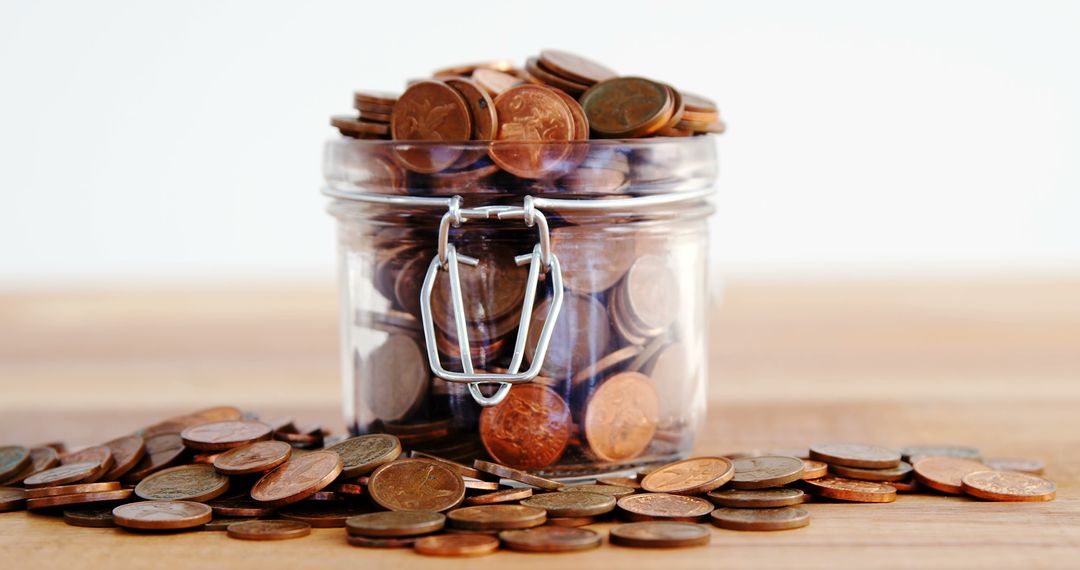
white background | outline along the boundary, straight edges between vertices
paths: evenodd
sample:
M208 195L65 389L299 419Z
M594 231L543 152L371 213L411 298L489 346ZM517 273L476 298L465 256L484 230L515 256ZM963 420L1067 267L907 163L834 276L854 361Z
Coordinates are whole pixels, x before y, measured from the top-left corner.
M399 1L384 2L9 2L0 6L0 287L69 286L87 283L330 282L334 271L333 230L319 191L321 142L332 135L327 116L350 110L353 88L400 89L406 80L454 63L506 57L521 61L547 46L589 55L625 73L648 75L717 99L730 129L721 142L722 172L712 258L727 274L781 277L1068 273L1080 268L1080 3L1014 2L557 2Z

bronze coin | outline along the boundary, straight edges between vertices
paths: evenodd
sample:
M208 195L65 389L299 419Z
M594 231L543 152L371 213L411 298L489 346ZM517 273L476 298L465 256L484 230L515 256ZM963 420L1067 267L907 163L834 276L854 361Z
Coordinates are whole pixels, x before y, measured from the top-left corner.
M581 95L590 85L583 83L576 82L558 75L548 70L541 66L536 58L529 58L526 62L525 68L528 75L533 83L546 85L575 96Z
M427 392L430 376L427 365L427 358L413 337L402 334L392 334L371 353L370 357L357 368L356 386L358 399L377 418L383 420L398 420L412 413L422 402ZM387 382L386 378L393 378L394 382ZM354 469L363 465L354 465Z
M126 481L136 482L157 471L174 465L180 461L186 449L179 433L163 433L153 436L148 436L145 440L145 455L136 466L126 473L124 477Z
M667 548L697 546L708 544L711 537L711 533L708 528L702 525L682 522L660 521L653 522L639 522L617 525L610 530L609 539L612 544L635 547Z
M85 507L63 511L63 519L65 523L74 526L96 528L109 528L117 526L113 520L112 511L114 507L109 506L105 507Z
M315 528L342 528L346 526L346 522L349 518L371 512L370 507L340 500L324 501L317 501L309 499L290 505L278 511L277 514L282 518L304 522Z
M227 535L232 538L247 540L277 540L299 538L309 535L311 531L311 526L304 522L288 520L251 520L231 523L227 528Z
M574 141L574 119L569 107L553 89L538 85L526 84L512 87L495 98L495 106L499 124L495 139L488 151L490 159L504 170L521 178L538 179L555 175L565 166L561 163L573 154L573 145L556 143Z
M229 477L217 472L211 465L186 465L166 469L155 473L140 481L135 488L135 495L146 500L185 500L204 502L222 495L229 489Z
M69 494L92 493L119 490L122 486L117 482L99 482L95 483L86 483L44 487L28 489L26 493L26 498L39 498Z
M555 379L570 378L573 373L586 367L607 350L610 343L610 330L608 326L608 312L600 302L588 295L568 294L564 298L541 370L545 375ZM550 297L537 305L533 312L529 330L529 341L526 345L526 356L531 362L535 355L535 346L545 322L551 301Z
M543 508L518 505L497 504L466 507L452 510L447 515L448 521L451 526L458 528L472 530L496 530L530 528L544 524L548 512Z
M704 494L728 482L734 475L734 466L730 460L720 457L698 457L675 462L658 468L647 475L641 480L641 485L644 490L655 493L690 494Z
M482 68L478 68L472 72L471 79L482 88L492 97L496 97L507 91L513 87L522 83L519 78L500 70Z
M225 421L207 423L185 429L181 434L186 447L203 451L219 451L231 449L250 443L271 439L272 433L270 426L261 422L251 421Z
M253 518L233 518L227 517L225 518L215 518L201 527L201 531L226 532L229 526L240 522L255 521L261 519Z
M909 446L901 449L902 459L912 464L919 458L924 457L933 456L954 457L977 460L981 460L981 453L979 449L973 447L948 445L922 445L920 446Z
M870 469L850 467L839 465L832 465L828 468L831 472L841 477L867 481L880 481L889 482L906 480L911 477L914 468L908 463L902 462L897 466L892 468L882 469Z
M512 488L474 496L468 497L464 500L464 504L472 506L511 502L516 502L530 497L534 494L531 488L526 487L524 488Z
M141 435L130 435L114 439L104 444L110 449L114 461L111 469L102 476L102 480L111 481L119 480L123 476L134 468L142 460L146 453L145 441Z
M636 477L627 477L614 476L610 477L601 477L597 479L597 483L605 485L626 487L635 490L635 491L641 489L640 483Z
M20 446L4 446L0 448L0 480L4 480L21 472L28 466L31 465L31 458L30 449Z
M498 478L467 465L441 457L420 451L411 450L409 456L415 458L420 458L432 460L440 462L455 470L464 477L471 477L475 479L486 480L497 480Z
M908 479L900 481L891 481L887 483L896 489L898 493L910 493L920 491L921 486L913 477Z
M468 104L459 92L442 81L424 80L413 84L400 96L393 110L390 129L393 139L399 141L427 141L458 142L469 141L472 131L472 121ZM422 173L432 173L442 171L454 164L461 156L462 151L445 146L438 147L396 148L395 158L411 171Z
M129 499L132 495L132 489L121 489L108 491L87 493L67 494L26 500L26 509L31 510L53 508L61 506L90 503L116 501L121 501Z
M564 486L558 490L562 492L586 492L600 494L618 498L635 493L635 488L628 487L620 485L596 483L598 484L580 484Z
M23 485L29 488L55 486L84 481L96 473L100 471L101 463L92 461L90 462L74 463L63 465L43 471L27 478L23 481Z
M560 50L546 49L541 51L538 62L552 72L576 82L590 86L598 82L617 77L617 73L605 66L581 56Z
M81 481L87 483L95 482L101 479L114 465L114 460L110 447L103 445L85 448L76 452L65 455L60 458L62 465L90 462L95 462L99 465L95 470Z
M218 472L228 475L240 475L265 472L280 465L289 459L293 448L287 443L279 441L261 441L234 448L218 455L213 462L213 466Z
M395 548L412 547L418 538L414 537L388 538L374 538L356 535L347 535L347 543L353 546L372 548Z
M443 82L460 93L468 105L472 120L472 131L469 139L479 141L489 141L493 139L498 127L498 120L493 100L487 91L471 80L463 77L444 78ZM481 151L466 151L462 156L453 166L460 168L473 164L487 153Z
M822 461L831 465L876 469L881 469L897 467L901 461L901 455L899 451L890 448L874 445L839 443L819 443L810 446L811 459Z
M431 511L438 512L450 509L460 504L464 498L465 490L464 480L457 472L438 462L422 459L400 459L377 468L372 474L368 487L370 495L374 501L385 509L399 511Z
M708 499L717 506L733 508L772 508L796 505L806 502L807 497L802 490L782 487L778 488L749 490L731 489L710 491L707 495Z
M562 487L562 483L556 481L533 475L523 471L510 467L487 461L476 459L474 462L474 467L479 470L499 477L512 480L546 490L556 490Z
M302 500L323 489L335 480L342 470L341 457L335 452L323 450L298 455L293 455L290 460L261 477L251 489L251 498L267 506L281 506Z
M603 541L601 535L594 531L588 529L554 526L541 526L537 528L501 531L498 535L503 544L512 550L535 552L569 552L585 550L599 547Z
M602 81L589 88L579 99L588 119L593 133L602 138L630 138L646 136L664 127L668 122L673 111L673 100L666 86L641 77L618 77Z
M608 513L614 510L616 505L616 498L613 496L587 492L560 493L556 492L536 495L521 501L521 505L540 508L546 510L548 516L564 517L579 516L596 516Z
M441 513L418 511L387 511L371 513L350 517L346 522L348 534L371 537L398 537L415 536L433 533L443 529L447 517Z
M611 373L619 371L625 363L639 354L642 350L641 346L629 345L616 350L606 355L599 359L591 365L578 372L572 379L572 384L575 386L581 385L591 379L605 376Z
M690 522L701 522L714 508L713 504L703 498L663 493L642 493L619 498L617 504L624 518L631 520L668 520Z
M989 458L983 461L987 466L997 471L1011 471L1025 473L1035 475L1041 475L1045 468L1045 463L1041 460L1037 459L1019 458Z
M691 112L704 113L718 113L718 108L715 102L705 97L691 93L681 91L686 110Z
M432 75L440 78L456 76L468 76L480 69L486 69L509 73L513 71L515 67L514 63L509 60L502 59L493 61L462 64L447 67L436 70Z
M30 449L30 462L23 467L23 469L5 479L0 479L0 486L19 484L25 479L40 472L60 465L59 453L51 447L45 446L39 446Z
M760 509L750 508L717 508L710 514L713 525L725 529L747 531L769 531L793 529L807 526L810 522L809 512L804 509L796 507L781 507Z
M274 513L275 509L256 502L252 500L238 499L220 499L218 500L208 501L207 504L212 508L214 515L222 517L259 517L268 516Z
M187 501L145 501L121 505L113 509L114 522L119 526L141 530L173 530L197 527L210 521L212 517L211 508L204 504Z
M878 503L892 502L896 500L896 489L890 485L882 483L863 481L828 476L819 479L807 480L803 483L810 493L820 496L844 501Z
M390 126L383 122L377 122L344 115L336 115L331 117L330 121L330 125L339 130L342 135L357 138L377 138L386 136L390 131Z
M979 471L964 475L962 479L962 489L967 494L981 499L993 501L1007 501L1026 502L1053 501L1056 495L1056 485L1052 482L1037 476L1019 472L997 471Z
M480 264L474 267L462 265L458 268L466 319L471 342L480 342L490 338L498 338L517 326L529 268L516 266L514 249L501 245L486 245L482 248L465 244L458 252L482 259ZM434 287L431 301L434 321L437 327L449 337L457 339L450 279L439 279ZM511 316L507 330L498 330L497 326L506 316Z
M610 289L624 276L636 258L632 240L624 236L605 236L604 240L593 240L595 228L588 226L568 226L554 229L550 233L552 249L562 262L563 279L566 287L578 293L599 293ZM565 303L570 299L567 295Z
M739 489L760 489L781 486L801 479L804 471L804 461L796 457L780 456L762 456L738 459L733 461L735 472L729 483L732 488Z
M395 460L401 455L402 449L400 440L395 436L387 434L372 434L354 437L326 448L341 455L343 463L342 478L352 478L371 473L378 467Z
M550 517L543 523L547 526L576 527L586 526L597 523L603 520L606 518L597 516L595 517Z
M638 258L626 273L623 284L624 289L622 299L630 321L635 327L647 336L654 336L669 327L678 314L680 301L678 294L677 280L665 258L655 255L645 255Z
M393 107L400 96L398 93L384 91L366 90L354 91L354 102L358 104L369 104L380 105L388 107Z
M625 461L638 456L649 446L656 431L658 419L658 397L655 390L644 375L634 372L622 372L608 378L594 390L588 401L583 421L585 438L592 453L606 461Z
M962 479L966 474L982 471L990 471L989 467L979 461L957 457L935 456L919 458L914 465L915 478L920 483L930 488L944 493L955 494L963 494Z
M464 482L466 490L489 491L496 491L500 489L500 485L498 482L490 481L486 481L469 478L464 478Z
M0 487L0 512L4 512L22 509L25 507L26 495L26 490L12 487Z
M446 534L440 535L426 536L415 541L413 548L417 553L434 556L478 556L491 553L497 550L500 543L498 537L482 534Z
M524 469L537 469L554 463L562 456L570 437L571 423L569 406L557 393L543 386L532 384L521 384L512 388L504 400L495 406L485 407L480 414L479 430L484 447L495 461L512 467Z
M803 459L804 466L804 470L802 478L803 480L825 477L828 473L829 465L823 462L807 459Z

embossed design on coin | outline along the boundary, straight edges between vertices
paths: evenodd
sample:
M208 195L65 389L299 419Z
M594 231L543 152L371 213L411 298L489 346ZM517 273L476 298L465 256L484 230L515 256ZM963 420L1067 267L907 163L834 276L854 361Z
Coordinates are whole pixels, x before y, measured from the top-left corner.
M987 466L978 461L956 457L932 456L919 459L913 466L916 480L923 485L942 492L952 494L963 494L962 479L966 474L991 470Z
M233 421L213 422L187 428L181 434L184 444L190 448L205 451L219 451L229 449L253 442L270 439L272 435L271 427L261 422L237 420Z
M572 145L555 143L572 141L574 137L574 119L566 103L550 88L529 83L510 88L495 98L494 102L500 124L496 136L496 142L490 146L489 155L492 161L508 172L523 178L537 179L557 174L563 165L559 163L569 157L573 150Z
M457 472L438 462L422 459L402 459L381 466L372 473L368 488L372 499L381 506L389 510L410 511L414 510L440 512L455 507L463 501L465 492L464 480Z
M569 552L591 549L601 546L602 538L597 532L587 529L553 526L542 526L537 528L518 530L504 530L499 533L499 538L509 549L533 552Z
M981 471L966 474L962 479L962 490L969 495L985 500L998 501L1017 501L1026 502L1053 501L1056 495L1056 485L1052 482L1037 476L1018 472L994 471Z
M618 506L629 520L652 520L659 519L689 522L701 522L714 508L713 504L703 498L680 495L675 495L663 493L645 493L627 496L618 499Z
M229 487L229 478L219 473L211 465L185 465L171 468L155 473L142 480L135 488L135 495L147 500L190 500L200 502L211 500L225 493Z
M331 451L321 450L291 457L289 461L263 476L251 489L251 498L269 506L281 506L301 500L310 496L329 485L341 473L342 463L339 455Z
M734 475L734 466L730 460L720 457L698 457L672 463L658 468L644 477L641 483L643 489L650 492L659 493L690 494L702 494L717 488L730 480Z
M293 449L288 443L280 441L261 441L239 447L234 448L219 455L214 459L213 465L216 470L227 475L239 475L265 472L278 466L288 460Z
M480 434L484 446L493 459L501 463L521 469L534 469L550 465L560 458L570 438L570 410L565 401L553 391L543 386L532 384L524 384L513 387L505 399L499 405L484 408L480 415Z
M875 502L880 503L896 501L896 489L888 484L847 479L828 476L822 478L805 481L804 485L813 494L834 499L855 502Z
M740 508L717 508L710 515L713 524L718 527L733 530L758 531L769 531L793 529L807 526L810 522L809 512L804 509L796 507L782 507L778 508L754 509Z
M638 522L618 525L611 529L609 539L612 543L624 546L666 548L696 546L708 544L712 534L707 527L696 524L681 522L655 521L657 522Z
M580 102L587 116L593 133L601 137L616 138L629 138L643 136L656 132L667 124L674 110L672 95L664 85L639 77L618 77L599 82L584 93L580 98Z
M206 505L199 503L187 501L146 501L121 505L113 509L114 522L120 526L143 530L170 530L197 527L210 521L212 517L212 509Z
M624 461L640 455L650 445L657 426L659 404L657 394L646 376L635 372L623 372L606 379L593 393L588 402L583 422L585 435L591 451L605 461Z
M469 141L472 131L472 121L467 103L460 93L445 83L434 80L425 80L414 83L399 97L391 115L391 133L395 141ZM435 173L450 167L461 157L462 150L443 146L416 146L418 147L396 149L395 156L407 169L421 173Z
M401 455L402 448L401 443L397 437L387 434L371 434L354 437L333 445L327 449L341 455L343 462L342 478L352 478L369 474L378 467L396 459Z

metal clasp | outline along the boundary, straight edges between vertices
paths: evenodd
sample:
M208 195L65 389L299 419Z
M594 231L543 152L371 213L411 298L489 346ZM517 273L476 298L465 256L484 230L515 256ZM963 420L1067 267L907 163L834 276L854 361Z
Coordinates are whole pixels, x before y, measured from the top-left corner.
M563 301L563 289L561 269L558 259L551 251L548 224L545 215L535 208L532 196L525 196L522 207L510 206L488 206L473 208L461 208L461 196L454 196L440 222L438 238L438 252L429 265L421 291L421 313L430 368L436 376L448 382L467 383L470 394L480 406L492 406L501 402L507 395L512 384L528 382L535 378L540 372ZM449 229L475 219L523 220L527 227L538 226L539 240L532 252L514 257L518 267L529 263L529 271L516 340L511 361L506 373L475 373L472 361L458 263L477 266L480 260L458 253L449 240ZM437 347L431 307L431 299L435 282L440 270L446 270L449 278L456 330L463 370L459 372L449 371L442 366ZM553 295L529 368L523 372L518 372L523 359L541 270L550 272ZM480 384L499 384L498 390L491 396L485 396L480 390Z

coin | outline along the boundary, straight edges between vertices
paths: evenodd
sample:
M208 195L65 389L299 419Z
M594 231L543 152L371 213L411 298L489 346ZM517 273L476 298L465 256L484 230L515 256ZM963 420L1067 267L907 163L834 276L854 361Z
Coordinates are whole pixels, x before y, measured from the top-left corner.
M983 461L986 465L994 470L1001 471L1011 471L1025 473L1035 475L1041 475L1045 468L1045 464L1042 460L1026 458L989 458Z
M909 493L919 491L921 487L913 477L908 479L900 481L891 481L887 483L897 489L897 492L904 493Z
M97 467L81 481L88 483L94 482L99 480L114 466L114 460L110 447L103 445L85 448L76 452L65 455L60 458L62 464L74 464L90 462L97 463Z
M492 475L455 461L450 460L434 455L415 450L410 450L409 457L428 459L440 462L455 470L464 477L471 477L475 479L486 480L494 479ZM499 478L494 477L495 481Z
M186 465L166 469L153 474L140 481L135 488L135 494L144 500L187 500L199 502L208 501L224 494L229 488L229 478L219 473L211 465Z
M326 487L335 480L342 470L342 459L336 452L322 450L291 457L289 461L266 474L256 482L251 491L251 498L268 506L281 506L299 501L310 496Z
M617 498L629 495L635 493L635 488L612 484L598 484L580 484L564 486L558 490L562 492L587 492L610 496Z
M956 457L937 456L919 458L913 466L916 480L923 485L941 492L952 494L963 494L962 480L965 475L980 471L990 471L989 467L980 462L975 460Z
M1053 501L1056 495L1056 485L1052 482L1037 476L1019 472L997 471L979 471L964 475L961 484L963 491L969 495L985 500L998 501L1019 501L1024 502Z
M227 528L227 535L232 538L247 540L277 540L299 538L309 535L311 531L311 526L304 522L288 520L252 520L232 523Z
M271 439L272 433L270 426L260 422L252 421L224 421L222 422L213 422L187 428L181 433L184 444L190 448L205 451L218 451L230 449L254 442Z
M511 502L519 501L530 497L534 494L531 488L526 487L522 488L511 488L484 494L468 497L463 501L467 505L482 505Z
M709 501L696 497L663 493L642 493L619 498L617 504L624 517L630 520L668 520L690 522L701 522L715 508Z
M69 494L92 493L119 490L122 486L117 482L98 482L96 483L84 483L69 485L52 486L28 489L26 493L26 498L39 498Z
M418 538L414 537L390 538L376 538L354 535L347 535L347 543L353 546L372 548L393 548L412 547Z
M466 507L455 509L447 513L448 522L452 527L471 530L496 530L529 528L541 525L546 521L547 511L543 508L520 505L497 504Z
M490 159L504 170L521 178L536 179L554 176L566 165L561 163L573 154L573 145L552 143L567 142L575 139L575 125L573 116L567 103L551 88L532 84L524 84L512 87L496 97L494 101L499 124L495 139L488 151Z
M191 528L199 526L211 520L212 514L211 508L204 504L187 501L144 501L120 505L113 509L114 522L119 526L142 530L171 530Z
M825 477L828 473L829 465L823 462L807 459L803 459L804 466L804 470L802 478L803 480Z
M356 384L358 400L366 405L374 417L383 420L398 420L408 415L421 404L428 387L430 377L426 356L412 337L404 334L392 334L372 352L370 356L356 372ZM389 378L395 379L390 383Z
M460 504L464 498L465 488L463 478L455 471L439 462L422 459L400 459L377 468L372 474L368 487L370 495L375 502L385 509L400 511L444 511Z
M30 447L30 462L24 468L13 475L9 475L7 479L0 479L0 486L7 485L20 484L25 479L40 472L60 465L59 455L56 450L51 447L46 446Z
M494 106L494 102L488 92L471 80L463 77L444 78L445 83L456 90L462 95L469 108L472 120L471 140L484 141L489 141L494 138L498 125L498 118ZM487 153L480 151L468 151L452 166L460 168L474 163Z
M539 63L552 72L568 79L590 86L598 82L617 77L617 73L610 68L581 56L560 50L546 49L541 51L538 59Z
M833 465L829 467L829 470L839 476L851 479L870 481L883 481L888 482L905 480L910 478L913 470L912 466L908 463L903 461L897 466L892 468L882 469L870 469L850 467L839 465Z
M569 406L557 393L543 386L532 384L522 384L512 388L504 400L497 405L484 408L480 415L479 431L485 448L494 460L515 468L534 469L550 465L560 458L569 440L571 423Z
M806 480L804 484L811 493L824 497L851 502L873 502L880 503L896 501L896 489L888 484L847 479L828 476L818 479Z
M807 498L804 492L798 489L780 487L782 488L748 490L733 489L715 490L707 494L708 499L717 506L733 508L771 508L797 505L805 502Z
M174 465L180 461L186 449L179 433L162 433L154 436L147 436L145 440L145 455L136 466L125 474L124 480L136 482L157 471Z
M4 446L0 448L0 480L5 480L10 477L19 473L24 469L31 464L31 457L29 448L19 446Z
M455 76L468 76L480 69L489 69L509 73L513 71L515 67L513 62L505 59L491 61L474 63L462 64L438 69L432 74L434 77Z
M597 356L606 352L610 342L610 329L605 325L608 321L608 312L601 303L590 295L566 294L564 298L541 369L544 374L555 379L569 378L576 371L588 366ZM550 297L539 303L533 311L526 348L526 355L530 362L534 359L536 342L546 321L551 301Z
M619 525L610 529L609 539L612 544L635 547L670 548L696 546L708 544L712 534L707 527L691 523L667 521L653 521L651 522L637 522Z
M665 258L655 255L645 255L638 258L629 269L623 279L623 305L634 328L647 336L654 336L664 331L675 319L679 312L678 282Z
M483 481L470 478L464 478L464 482L466 490L491 491L496 491L500 489L499 483L492 481Z
M956 457L977 460L981 460L981 453L979 449L973 447L949 445L922 445L918 446L909 446L901 449L902 460L914 464L915 460L921 457L934 456Z
M594 524L604 519L606 517L592 516L587 516L585 517L548 517L544 524L548 526L577 527Z
M556 74L544 68L536 58L529 58L526 62L525 69L529 78L532 83L550 86L573 96L578 96L588 89L589 85L583 83L579 83Z
M231 498L233 499L221 499L209 501L206 503L212 508L214 515L224 517L261 517L270 515L274 513L275 509L250 500Z
M108 491L85 493L69 494L52 496L33 499L28 498L26 502L26 508L30 510L43 509L69 505L101 502L120 501L129 499L132 495L132 489L121 489Z
M92 461L91 462L71 463L43 471L27 478L22 483L29 488L55 486L84 481L100 470L101 463Z
M592 239L596 228L586 226L566 226L550 230L551 248L563 263L562 268L564 285L574 292L589 294L600 293L609 289L622 279L636 258L631 239L624 236L605 236L604 240ZM578 361L573 368L578 371L586 366L586 361ZM595 343L599 350L607 349L607 343ZM573 300L567 295L564 299L564 313L567 308L566 302ZM593 359L597 356L595 352L589 354ZM605 322L607 318L606 310L603 315ZM592 301L592 296L583 298ZM582 326L590 323L583 321Z
M569 552L585 550L600 547L603 538L597 532L587 529L553 526L541 526L537 528L501 531L498 536L504 545L513 550L536 552Z
M880 469L897 467L901 461L901 454L896 450L880 446L860 444L834 443L820 443L809 446L811 458L831 464L862 468Z
M644 490L655 493L692 494L704 494L728 482L734 475L734 466L730 460L720 457L698 457L675 462L656 469L642 479L641 485Z
M344 467L341 476L345 478L351 478L369 474L377 468L398 458L402 453L401 443L397 437L387 434L371 434L354 437L333 445L327 449L341 455Z
M446 516L441 513L418 511L385 511L354 516L346 520L346 526L349 534L373 537L396 537L415 536L437 532L445 526Z
M414 544L414 550L420 554L436 556L477 556L491 553L498 549L500 543L498 537L482 534L446 534L429 536L418 539Z
M240 475L265 472L280 465L289 459L293 448L287 443L279 441L260 441L231 449L217 456L213 462L214 469L221 473L228 475Z
M142 436L136 435L130 435L117 438L105 443L111 452L113 459L113 467L102 476L102 480L111 481L119 480L124 475L136 467L146 454L145 442Z
M582 94L579 100L588 118L590 126L594 134L602 138L629 138L645 136L656 132L667 124L673 112L673 100L669 91L664 85L639 77L618 77L605 80L595 84Z
M521 80L514 76L499 70L480 68L472 72L471 79L478 85L487 91L490 96L495 97L507 91L514 86L521 84Z
M781 486L801 479L804 471L804 461L796 457L780 456L762 456L737 459L733 461L735 472L729 483L733 489L760 489Z
M808 526L810 522L809 512L804 509L796 507L781 507L760 509L750 508L717 508L710 514L713 525L724 529L748 531L768 531L794 529Z
M611 476L609 477L601 477L596 480L598 484L626 487L636 490L641 489L640 483L636 477Z
M26 495L26 490L12 487L0 487L0 512L4 512L22 509L25 507Z
M364 90L354 92L354 102L358 104L371 104L380 105L388 107L393 107L400 96L398 93L385 91Z
M391 134L395 141L468 141L473 127L468 104L459 92L442 81L424 80L413 84L397 99L391 118ZM396 149L395 158L411 171L422 173L434 173L448 168L461 157L462 150L443 145L439 147L408 147Z
M278 511L278 515L283 518L304 522L315 528L342 528L346 526L346 521L353 516L369 513L371 509L367 506L341 500L314 500L311 498L292 504Z
M474 467L484 472L504 478L516 481L546 490L556 490L562 487L563 483L530 474L520 470L487 461L476 459L474 462Z
M629 345L616 350L598 359L591 365L578 372L572 379L572 384L576 386L584 384L594 378L601 377L620 370L622 366L641 352L642 348L634 345Z
M585 437L592 453L605 461L624 461L638 456L649 446L656 431L659 405L656 392L645 375L634 372L622 372L609 377L594 390L588 401L583 420Z
M547 511L548 516L562 517L581 516L596 516L612 512L616 505L616 497L587 492L560 493L556 492L536 495L521 501L521 505L541 508Z
M91 507L93 506L73 509L67 509L63 511L63 519L65 523L74 526L96 528L107 528L116 526L112 513L113 507Z
M377 122L344 115L336 115L331 117L330 121L330 125L338 129L341 134L348 137L364 139L367 138L383 138L389 133L390 129L384 122Z

